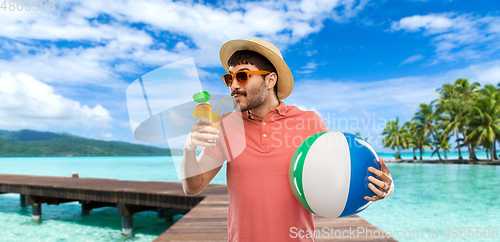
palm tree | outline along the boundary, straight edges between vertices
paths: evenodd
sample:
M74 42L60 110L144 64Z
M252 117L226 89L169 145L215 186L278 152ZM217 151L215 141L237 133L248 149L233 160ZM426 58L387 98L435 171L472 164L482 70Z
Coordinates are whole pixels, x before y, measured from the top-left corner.
M495 144L493 148L494 148L494 159L498 160L497 152L496 151L496 141L499 141L500 143L500 135L495 142ZM500 93L500 81L497 85L498 89L496 90ZM498 95L500 96L500 94Z
M416 122L404 122L406 123L402 126L405 128L409 131L410 136L408 147L411 148L412 148L413 155L413 159L416 160L417 160L416 154L416 149L420 148L419 147L419 143L418 141L419 137L417 131L416 133L415 125L416 127Z
M399 125L399 117L396 117L396 121L389 121L383 131L382 135L384 135L383 142L383 147L385 148L387 147L391 149L397 149L397 159L401 159L400 148L407 149L409 144L410 136L408 129Z
M463 160L461 149L462 145L460 143L463 139L459 138L459 133L462 133L463 128L465 125L465 118L466 110L460 106L459 101L459 93L455 90L457 85L455 82L455 85L445 84L440 88L436 89L439 92L440 98L436 100L436 109L439 112L445 114L441 116L440 129L443 129L443 135L446 136L452 135L456 135L456 140L457 144L456 147L458 151L458 159Z
M456 99L457 94L454 89L455 89L455 86L451 84L445 83L442 87L437 89L436 91L438 92L440 96L440 100ZM438 101L436 108L442 108L442 103Z
M461 133L468 148L469 152L469 160L478 160L475 153L475 147L473 145L467 137L473 130L469 126L470 121L471 117L471 107L476 99L478 95L477 90L480 86L480 84L476 82L469 84L469 79L457 79L454 84L454 90L456 93L457 102L460 109L462 109L460 117L460 125L458 128Z
M440 146L443 151L446 160L447 158L448 160L447 153L451 153L448 151L453 148L454 148L450 143L450 137L452 136L443 136L441 140Z
M439 160L442 160L439 150L440 148L440 142L439 137L437 137L438 139L432 141L432 144L434 149L432 153L431 152L431 157L435 154L437 153Z
M500 109L500 89L498 89L494 86L490 84L484 86L484 88L479 90L479 92L481 96L486 97L492 100L494 103L493 111ZM495 141L494 139L492 144L485 148L491 152L492 158L493 159L498 160L498 157L496 151L496 141L500 139L500 133L496 132L495 133L496 138ZM500 117L497 111L497 115L492 117L495 121L496 120L500 119ZM500 86L500 82L498 85Z
M420 105L412 120L416 122L415 127L417 133L422 136L422 141L426 140L430 140L431 137L437 141L436 134L435 136L436 128L436 123L438 120L446 118L439 112L435 112L433 108L435 101L432 101L429 105L422 103ZM433 144L438 145L438 142ZM438 155L439 157L439 152Z
M486 159L490 159L491 145L492 144L483 144L484 149L485 147ZM491 160L493 160L492 158Z
M419 132L420 133L426 136L429 136L434 135L435 126L434 124L437 119L437 114L433 109L433 105L434 101L432 101L430 105L429 105L422 103L419 106L419 107L412 120L416 122L416 126L415 127Z
M443 134L446 136L452 135L451 136L455 135L456 140L457 144L456 146L459 155L458 159L461 160L463 159L460 148L466 145L460 143L464 139L459 137L459 133L463 133L463 128L466 124L466 116L467 110L466 110L460 106L458 101L454 99L450 99L443 102L444 108L444 112L447 116L443 115L439 128L443 129Z
M442 130L440 132L439 129L436 133L435 138L436 136L436 140L433 141L435 148L431 156L433 156L436 152L440 160L442 160L442 159L439 152L441 148L442 151L443 149L443 153L446 160L447 158L447 154L446 156L447 151L449 154L449 149L452 148L454 148L450 145L449 140L450 142L450 136L446 136Z
M477 89L479 88L480 84L476 82L470 84L468 79L458 79L452 84L445 84L440 88L436 90L439 92L440 97L437 101L436 109L445 114L441 121L443 122L441 127L444 131L444 135L456 135L457 148L459 153L459 159L462 159L461 150L461 146L467 146L469 151L469 159L473 160L477 159L474 150L469 142L470 139L466 139L466 135L472 131L468 126L469 120L471 116L470 108L477 97ZM458 137L460 133L463 138ZM460 143L463 140L464 144Z
M500 110L498 102L493 98L489 96L483 96L476 100L474 105L471 109L473 116L469 119L469 124L471 131L467 138L470 143L474 149L480 145L482 145L486 148L489 148L493 146L494 142L500 135ZM494 160L493 148L491 148L491 160Z

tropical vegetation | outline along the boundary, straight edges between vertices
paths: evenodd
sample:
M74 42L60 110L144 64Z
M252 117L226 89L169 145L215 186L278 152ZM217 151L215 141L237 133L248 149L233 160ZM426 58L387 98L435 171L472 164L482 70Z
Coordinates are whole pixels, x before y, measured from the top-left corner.
M447 154L453 149L458 149L458 160L463 160L462 148L466 148L469 154L468 160L477 161L476 151L485 150L489 160L498 160L496 146L500 139L500 83L496 86L488 84L483 87L477 82L472 83L467 79L458 79L452 84L445 84L436 90L438 98L428 103L420 103L412 119L401 125L398 117L393 121L389 121L383 131L383 146L397 151L395 156L400 159L400 150L413 149L413 159L417 160L416 151L419 150L419 157L420 161L426 148L432 150L432 156L436 155L440 160L448 158Z

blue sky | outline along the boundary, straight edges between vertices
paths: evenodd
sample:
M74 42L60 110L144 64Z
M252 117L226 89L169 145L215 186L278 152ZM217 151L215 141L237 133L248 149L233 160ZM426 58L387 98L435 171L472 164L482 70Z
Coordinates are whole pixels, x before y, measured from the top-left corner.
M294 76L295 84L293 93L284 100L286 104L317 112L329 126L329 130L360 131L363 136L370 136L376 151L386 151L377 143L386 121L399 116L403 122L411 119L419 103L428 103L435 98L435 90L445 83L450 83L459 78L468 78L483 85L500 83L500 3L496 0L469 1L459 0L387 0L289 1L278 0L245 2L223 1L210 2L188 1L55 1L56 11L12 11L0 9L0 129L17 130L25 128L43 131L67 132L88 138L143 143L134 139L127 110L126 89L136 78L165 65L192 57L196 64L201 82L216 94L230 94L219 78L224 72L218 58L219 47L230 39L246 39L256 36L271 42L279 47Z

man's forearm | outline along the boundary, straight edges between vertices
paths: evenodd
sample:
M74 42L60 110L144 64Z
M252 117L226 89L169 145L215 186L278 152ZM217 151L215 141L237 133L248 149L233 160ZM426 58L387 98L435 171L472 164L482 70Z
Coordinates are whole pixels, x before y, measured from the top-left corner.
M203 178L201 168L198 163L195 150L184 149L183 160L182 158L181 168L182 184L185 194L190 195L197 194L202 184Z

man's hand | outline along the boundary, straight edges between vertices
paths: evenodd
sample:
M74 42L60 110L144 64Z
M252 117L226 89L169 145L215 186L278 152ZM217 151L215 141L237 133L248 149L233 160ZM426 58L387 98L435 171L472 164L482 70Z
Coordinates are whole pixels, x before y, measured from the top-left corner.
M382 158L380 156L379 161L381 167L381 171L376 169L373 167L369 167L368 170L372 173L378 176L381 180L377 179L372 176L367 177L372 183L369 184L369 188L377 195L373 197L364 196L364 199L370 201L376 201L384 199L390 196L394 190L394 186L393 182L392 177L389 170ZM378 186L378 188L375 187L374 184Z
M219 129L210 126L214 122L202 116L197 122L195 122L186 140L184 148L184 152L181 165L181 171L182 185L185 195L195 195L203 191L209 183L221 169L223 163L216 160L207 155L202 151L197 159L195 149L196 151L197 146L210 147L215 146L219 136Z
M210 126L214 122L202 116L193 126L189 135L186 141L184 149L189 150L195 150L197 146L211 147L216 145L216 141L219 136L219 130Z

